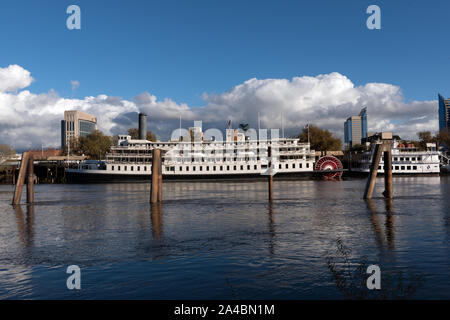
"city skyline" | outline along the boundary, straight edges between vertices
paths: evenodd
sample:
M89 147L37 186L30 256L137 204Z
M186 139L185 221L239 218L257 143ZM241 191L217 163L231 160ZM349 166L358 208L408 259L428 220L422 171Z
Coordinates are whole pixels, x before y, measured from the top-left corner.
M446 32L445 16L450 4L436 1L433 6L414 1L406 5L384 1L379 2L382 14L381 30L369 30L366 26L368 2L351 1L343 5L328 0L326 10L317 4L285 1L281 3L261 2L256 5L233 2L165 3L131 2L124 7L115 1L77 2L81 9L81 30L67 30L66 23L68 2L42 3L20 1L4 4L0 21L2 36L10 45L0 53L0 143L13 143L16 150L41 146L54 147L60 144L59 122L65 110L78 110L97 116L100 129L106 134L114 135L136 126L136 114L143 111L149 115L149 128L165 139L178 125L180 115L184 121L202 120L206 127L224 128L228 120L257 127L257 113L261 114L262 127L280 128L280 112L284 114L286 135L298 134L306 123L313 123L332 132L343 140L342 121L366 105L370 116L369 131L392 131L407 139L414 139L416 132L426 130L436 132L439 126L437 92L448 95L448 85L445 79L448 57L445 50L427 50L426 46L436 43Z

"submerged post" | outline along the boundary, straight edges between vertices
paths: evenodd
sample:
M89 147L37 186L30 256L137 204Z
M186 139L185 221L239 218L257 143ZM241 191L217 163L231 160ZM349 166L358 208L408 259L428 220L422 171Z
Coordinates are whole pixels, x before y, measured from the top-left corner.
M161 174L160 170L161 168L160 164L161 160L161 150L159 149L153 149L152 152L152 176L150 197L150 201L151 203L155 203L159 202L160 195L159 194L159 188L160 184L159 179L159 175Z
M12 203L13 205L17 205L20 204L24 185L25 182L26 170L27 172L29 153L25 151L22 155L22 157L20 165L19 173L15 187Z
M34 159L32 154L28 159L27 168L28 175L27 180L27 204L33 204L34 202Z
M268 166L269 170L268 181L268 192L269 202L272 202L273 200L273 179L272 160L272 151L271 146L268 146L268 159L269 157Z
M376 178L383 148L381 144L376 144L372 161L370 168L369 176L367 181L364 195L363 199L371 199L375 185Z
M385 186L385 190L382 195L386 198L391 199L393 198L393 191L392 170L392 161L391 148L391 144L386 142L385 146L384 157L384 170Z

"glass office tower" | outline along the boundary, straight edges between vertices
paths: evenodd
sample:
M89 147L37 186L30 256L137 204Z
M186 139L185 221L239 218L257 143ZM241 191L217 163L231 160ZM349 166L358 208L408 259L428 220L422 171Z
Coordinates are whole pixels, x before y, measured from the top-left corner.
M348 149L352 148L355 145L362 143L362 139L367 138L367 109L365 106L360 112L359 116L353 116L348 118L344 124L344 136L345 148Z
M442 95L438 94L439 106L439 131L441 131L446 128L450 128L450 99L445 99Z

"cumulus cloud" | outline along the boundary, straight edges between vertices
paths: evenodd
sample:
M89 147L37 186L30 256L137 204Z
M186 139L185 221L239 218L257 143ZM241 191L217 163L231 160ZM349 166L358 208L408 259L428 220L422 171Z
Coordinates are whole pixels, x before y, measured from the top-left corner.
M0 68L0 92L16 91L24 88L28 87L34 79L31 77L30 72L17 65L11 65L6 68Z
M261 115L262 128L279 128L281 121L280 113L283 113L286 135L298 134L305 123L312 123L328 129L338 136L343 138L343 125L346 118L352 115L357 115L364 105L368 108L369 131L389 130L405 138L416 138L417 131L426 130L434 131L438 129L437 110L437 101L406 101L399 86L383 83L370 83L356 87L349 78L337 72L314 76L303 76L290 79L250 79L221 94L203 94L204 105L200 106L189 106L183 103L178 103L168 98L159 101L155 95L145 92L129 100L107 95L91 96L80 99L70 99L61 97L54 91L36 94L23 89L31 83L32 79L29 72L18 66L11 66L0 70L0 143L10 143L17 149L21 149L40 146L58 146L60 141L60 121L63 117L64 110L76 109L95 115L98 119L100 129L107 134L125 133L128 128L137 127L137 112L146 112L149 117L149 129L156 133L163 139L169 138L173 130L178 128L178 119L181 114L184 127L192 126L194 120L202 120L205 128L215 127L222 130L230 118L235 126L241 123L248 123L253 127L257 127L257 113Z

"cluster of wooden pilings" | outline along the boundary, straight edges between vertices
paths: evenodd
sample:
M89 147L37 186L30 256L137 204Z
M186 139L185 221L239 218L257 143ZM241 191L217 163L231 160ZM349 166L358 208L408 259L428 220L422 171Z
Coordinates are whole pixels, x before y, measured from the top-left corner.
M22 155L22 159L20 165L19 173L15 187L12 203L14 205L18 205L20 204L23 191L24 184L27 183L27 204L34 204L34 162L33 155L25 151Z
M378 170L381 158L383 152L384 150L384 167L385 189L382 195L386 198L393 199L393 191L392 168L392 159L391 150L392 140L384 140L380 143L376 143L375 147L369 174L363 198L366 199L371 199L373 194L374 189Z

